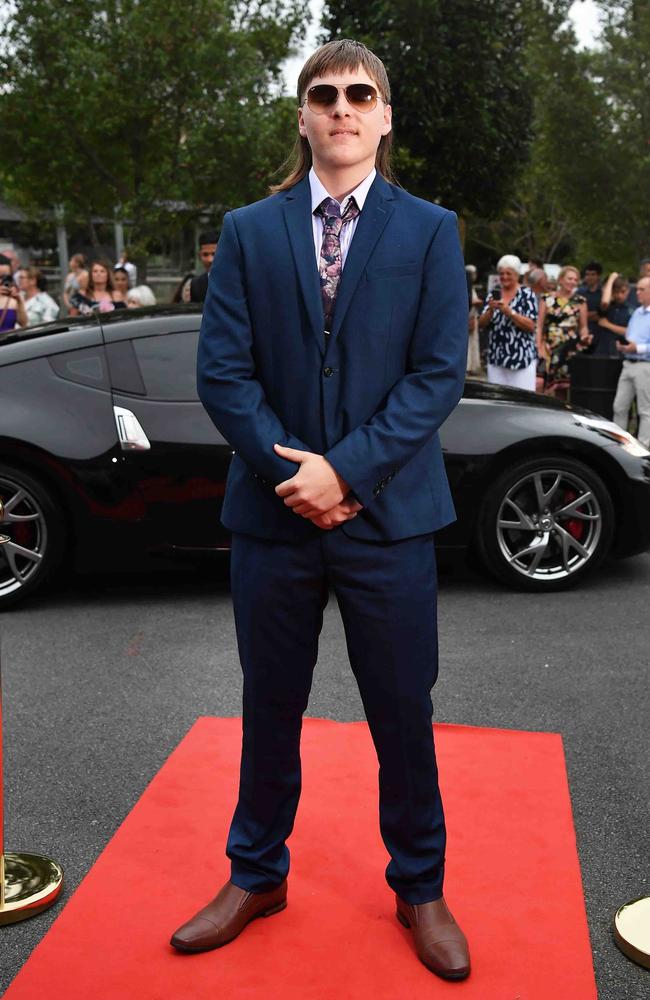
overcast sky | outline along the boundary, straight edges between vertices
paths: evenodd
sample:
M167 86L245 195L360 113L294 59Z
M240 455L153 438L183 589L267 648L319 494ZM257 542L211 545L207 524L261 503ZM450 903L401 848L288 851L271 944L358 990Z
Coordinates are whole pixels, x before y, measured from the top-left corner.
M309 8L311 12L311 21L305 43L299 55L287 61L285 65L285 75L287 93L294 94L296 89L298 74L306 58L316 47L316 36L319 31L322 6L322 0L309 0ZM570 11L570 16L574 24L578 40L581 46L586 47L592 46L596 41L598 33L598 24L597 7L593 0L575 0Z

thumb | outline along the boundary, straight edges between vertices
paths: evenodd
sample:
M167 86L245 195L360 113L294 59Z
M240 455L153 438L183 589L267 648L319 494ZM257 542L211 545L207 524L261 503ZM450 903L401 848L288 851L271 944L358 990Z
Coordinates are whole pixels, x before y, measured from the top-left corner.
M276 443L273 448L280 456L293 462L302 463L311 455L311 453L281 445Z

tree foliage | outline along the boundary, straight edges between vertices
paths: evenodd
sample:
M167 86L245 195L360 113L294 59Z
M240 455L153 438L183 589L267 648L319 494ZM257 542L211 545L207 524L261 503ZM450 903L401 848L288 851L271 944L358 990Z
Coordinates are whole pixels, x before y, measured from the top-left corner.
M498 253L497 247L542 255L546 260L584 262L595 257L607 268L635 274L639 257L650 254L650 203L646 194L650 189L650 5L632 0L600 1L604 25L598 47L579 52L573 30L565 21L567 9L547 7L546 18L530 8L527 25L527 59L534 101L533 132L530 160L504 213L496 220L477 218L470 222L474 256L483 248Z
M408 189L432 200L438 200L462 213L470 211L496 215L507 202L511 187L527 158L531 134L532 103L524 54L526 39L521 0L486 0L479 5L473 0L455 0L452 4L436 0L369 0L362 5L346 0L326 0L323 24L327 37L352 37L364 41L385 63L391 83L399 177Z
M599 114L596 125L597 142L589 153L599 161L599 177L580 197L579 205L583 219L588 220L588 228L580 226L579 235L580 243L590 243L592 251L599 254L609 264L626 267L630 274L635 274L639 257L650 255L650 61L650 6L646 0L620 0L616 3L599 1L603 19L602 43L591 56L590 73L599 106Z
M602 181L602 157L590 155L597 148L599 131L597 123L601 110L589 73L589 55L578 51L575 34L567 18L569 3L539 3L527 5L524 22L526 35L525 58L533 103L531 122L533 136L528 163L512 188L506 206L497 218L489 218L483 213L469 221L474 253L480 247L488 249L494 258L505 252L517 252L523 259L538 255L548 261L567 260L576 253L577 198L589 188L598 189Z
M301 6L297 0L17 0L5 26L0 71L4 84L0 97L0 124L3 136L2 169L5 193L30 210L61 204L74 217L96 214L112 217L115 207L135 224L136 234L142 241L181 207L207 208L218 214L224 207L263 196L270 173L286 152L287 101L280 96L281 65L300 33Z

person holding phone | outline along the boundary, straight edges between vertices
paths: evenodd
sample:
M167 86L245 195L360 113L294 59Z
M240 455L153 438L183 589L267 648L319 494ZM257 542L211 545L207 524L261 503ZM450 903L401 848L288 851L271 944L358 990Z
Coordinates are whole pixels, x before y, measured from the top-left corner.
M0 255L0 333L8 332L16 328L16 326L23 327L27 326L28 320L24 303L16 286L13 277L11 260L4 255Z
M538 310L536 296L530 288L519 284L521 261L516 255L509 254L501 257L497 265L499 283L489 294L479 320L479 329L487 328L489 333L487 375L490 382L522 388L534 393L536 376L537 354L535 340L535 332Z

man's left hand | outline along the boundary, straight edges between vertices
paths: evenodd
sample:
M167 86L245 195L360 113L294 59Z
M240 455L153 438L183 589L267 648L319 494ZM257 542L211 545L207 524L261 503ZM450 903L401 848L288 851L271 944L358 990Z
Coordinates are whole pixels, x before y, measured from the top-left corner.
M358 512L363 509L362 505L350 497L344 500L334 508L324 514L309 518L315 525L323 530L331 530L348 521L355 518Z
M284 503L296 513L307 518L313 518L326 513L339 504L350 491L350 487L337 473L324 456L275 444L274 449L280 457L299 464L299 469L292 478L281 483L275 489L276 494L284 499Z

